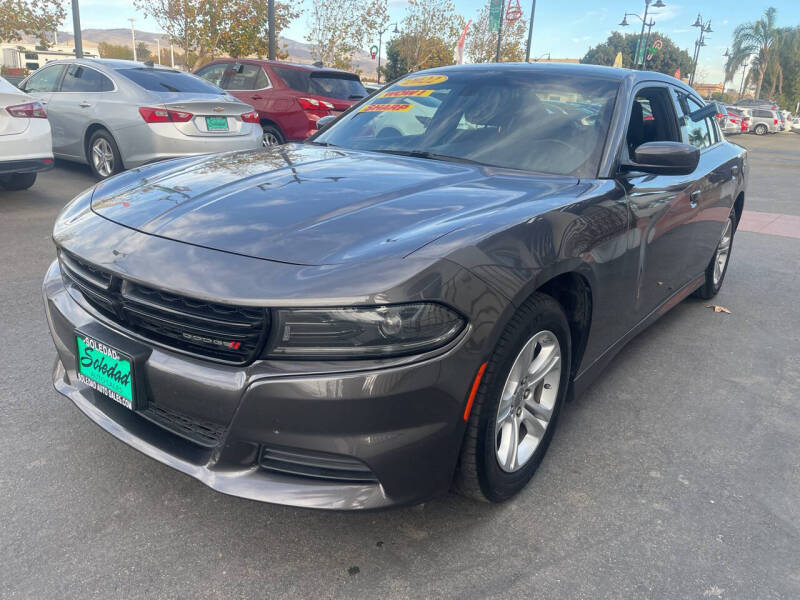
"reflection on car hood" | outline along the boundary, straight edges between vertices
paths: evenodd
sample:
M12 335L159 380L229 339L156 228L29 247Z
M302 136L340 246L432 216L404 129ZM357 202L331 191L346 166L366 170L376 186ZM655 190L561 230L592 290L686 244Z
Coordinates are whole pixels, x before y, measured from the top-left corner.
M552 195L577 182L576 178L536 176L453 163L301 144L294 144L264 151L225 154L164 162L129 172L100 184L94 192L92 208L95 213L129 228L168 239L247 256L303 265L321 265L379 258L383 256L405 256L437 238L502 208Z

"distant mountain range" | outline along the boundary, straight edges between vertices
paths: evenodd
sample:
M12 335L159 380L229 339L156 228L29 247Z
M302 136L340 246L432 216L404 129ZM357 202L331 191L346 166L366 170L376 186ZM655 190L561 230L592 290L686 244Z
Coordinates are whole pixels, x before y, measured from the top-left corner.
M82 39L87 48L91 47L103 42L119 45L131 46L131 30L126 28L116 28L112 29L82 29ZM279 48L285 44L289 54L289 61L309 64L313 62L310 50L310 44L279 36L278 44ZM377 62L371 59L369 53L361 52L356 56L355 65L365 77L375 79ZM156 40L160 39L162 47L168 47L170 39L166 35L157 33L135 30L135 37L137 42L145 42L155 52ZM72 32L58 31L58 44L68 44L73 42L74 38ZM38 39L31 37L26 42L35 43ZM53 42L52 36L48 36L48 41Z

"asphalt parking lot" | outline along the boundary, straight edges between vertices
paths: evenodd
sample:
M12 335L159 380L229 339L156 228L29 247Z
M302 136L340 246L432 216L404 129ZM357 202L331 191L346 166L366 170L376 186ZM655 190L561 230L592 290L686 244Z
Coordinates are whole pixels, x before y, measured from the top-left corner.
M60 207L92 182L85 167L60 163L27 192L0 193L0 502L0 598L377 598L386 597L473 598L647 598L800 599L800 290L800 135L789 133L763 137L739 136L733 140L751 149L747 226L737 234L725 286L714 302L729 309L731 314L713 312L704 301L688 299L629 344L587 394L567 406L551 447L536 477L520 495L504 505L482 505L451 495L420 506L372 513L329 513L269 505L227 497L136 452L99 429L51 387L51 368L55 355L42 310L39 284L55 252L48 236Z

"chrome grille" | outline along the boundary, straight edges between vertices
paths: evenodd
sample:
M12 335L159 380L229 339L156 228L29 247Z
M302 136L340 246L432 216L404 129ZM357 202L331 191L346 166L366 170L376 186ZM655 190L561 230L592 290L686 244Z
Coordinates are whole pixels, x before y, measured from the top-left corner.
M262 308L236 306L209 302L156 289L116 276L63 250L59 254L62 277L79 290L87 302L103 316L124 328L147 339L186 353L238 364L249 362L257 356L267 335L269 323L268 311Z

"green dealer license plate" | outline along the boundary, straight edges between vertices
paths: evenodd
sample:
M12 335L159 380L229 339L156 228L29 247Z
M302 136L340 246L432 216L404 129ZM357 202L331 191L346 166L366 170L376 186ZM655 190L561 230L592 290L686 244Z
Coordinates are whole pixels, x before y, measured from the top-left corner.
M226 117L208 116L206 119L207 130L212 131L228 131L228 122Z
M77 333L76 337L78 356L78 378L81 382L116 401L129 409L133 409L134 401L133 362L131 358L108 345L83 334Z

